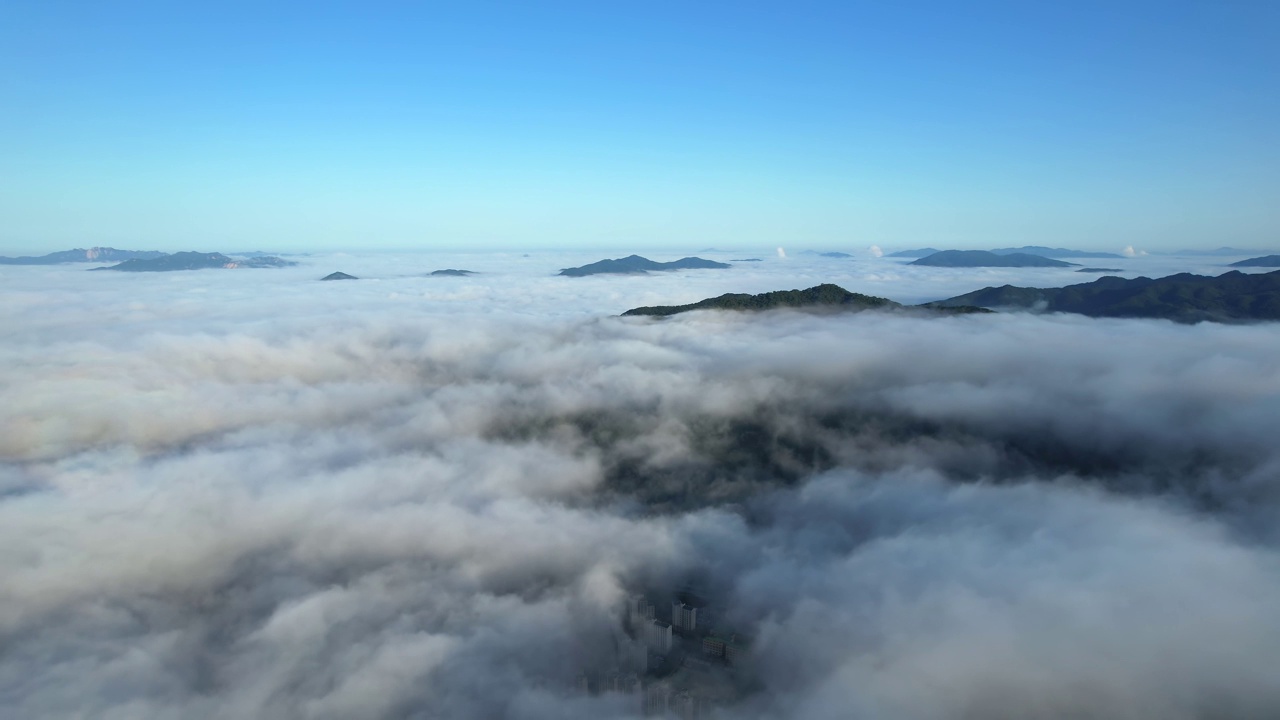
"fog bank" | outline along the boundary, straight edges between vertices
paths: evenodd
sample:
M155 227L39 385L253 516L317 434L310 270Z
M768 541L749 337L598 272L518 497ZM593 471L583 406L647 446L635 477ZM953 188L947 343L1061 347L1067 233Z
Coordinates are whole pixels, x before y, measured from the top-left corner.
M1280 714L1280 556L1275 525L1280 458L1272 430L1280 411L1280 337L1273 328L1009 315L943 317L690 314L661 321L591 311L633 297L602 282L565 287L571 313L555 309L547 291L512 286L529 301L484 302L493 285L418 286L419 292L244 280L196 294L177 277L88 287L10 287L0 379L0 709L9 717L198 718L628 717L642 714L635 695L580 690L580 676L627 663L641 645L622 618L627 597L695 588L721 623L751 636L750 652L725 672L729 688L704 710L709 716L765 718L1271 718ZM697 275L690 294L722 281Z

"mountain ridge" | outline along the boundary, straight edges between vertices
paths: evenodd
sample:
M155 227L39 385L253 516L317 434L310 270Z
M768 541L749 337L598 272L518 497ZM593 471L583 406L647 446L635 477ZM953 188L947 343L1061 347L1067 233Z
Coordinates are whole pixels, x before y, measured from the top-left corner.
M59 251L40 256L0 257L0 265L47 265L89 262L120 262L133 259L147 260L160 258L169 254L158 251L121 250L109 247L93 247Z
M130 259L116 265L92 269L127 272L158 272L223 268L229 269L244 268L276 268L297 265L295 261L289 261L273 256L264 256L251 258L235 259L221 253L210 253L191 251L185 251L150 259Z
M1265 256L1251 258L1229 264L1230 267L1280 267L1280 255L1269 255Z
M776 291L757 294L730 293L685 305L667 306L650 306L635 308L625 311L621 316L644 316L665 317L686 312L701 310L763 311L788 308L793 309L852 311L857 312L876 309L891 310L918 309L918 306L905 306L889 299L850 292L835 284L825 283L811 288ZM949 313L991 312L985 309L957 307L928 307L923 309L930 311L941 311Z
M1077 264L1031 254L1021 253L998 254L994 252L977 250L949 250L940 252L912 261L910 265L938 267L1071 267Z
M1016 254L1027 254L1056 259L1067 258L1097 258L1124 259L1122 254L1097 251L1082 251L1063 248L1054 248L1043 246L1023 246L1016 248L999 248L993 249L989 252L1002 255Z
M928 304L936 307L973 306L989 308L1012 308L1044 312L1065 312L1097 317L1170 319L1177 322L1194 323L1203 321L1232 322L1255 320L1280 320L1280 272L1246 274L1236 270L1217 276L1205 276L1182 273L1155 279L1144 277L1129 279L1116 276L1106 276L1090 282L1055 288L1038 288L1011 286L990 287Z
M602 260L584 266L561 269L559 276L580 277L598 274L646 274L652 271L670 271L684 269L723 269L732 268L729 264L712 261L697 257L686 257L676 261L666 262L657 262L634 254L623 258Z

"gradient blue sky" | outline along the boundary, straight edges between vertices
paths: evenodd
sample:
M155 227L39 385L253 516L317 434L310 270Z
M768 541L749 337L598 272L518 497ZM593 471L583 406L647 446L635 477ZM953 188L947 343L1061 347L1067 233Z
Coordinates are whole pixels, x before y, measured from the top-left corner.
M7 254L94 245L172 250L599 247L744 248L984 247L1031 244L1110 249L1280 245L1280 2L658 2L504 3L24 2L0 0L0 247Z

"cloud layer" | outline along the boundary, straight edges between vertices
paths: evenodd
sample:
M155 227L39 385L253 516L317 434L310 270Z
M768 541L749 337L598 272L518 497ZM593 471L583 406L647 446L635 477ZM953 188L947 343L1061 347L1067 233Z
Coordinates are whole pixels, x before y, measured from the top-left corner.
M1280 410L1280 338L1272 328L995 315L923 319L867 314L848 316L693 314L656 322L591 309L632 300L635 284L563 284L567 313L539 286L511 285L516 301L486 301L500 284L418 279L339 291L327 284L271 284L295 275L148 278L133 284L47 271L62 284L10 287L0 381L0 709L12 717L197 718L603 717L640 714L634 696L579 693L574 678L635 651L619 617L627 594L695 585L728 621L756 637L720 715L767 718L1270 718L1280 713L1280 557L1275 524L1280 457L1272 436ZM694 294L721 279L693 274Z

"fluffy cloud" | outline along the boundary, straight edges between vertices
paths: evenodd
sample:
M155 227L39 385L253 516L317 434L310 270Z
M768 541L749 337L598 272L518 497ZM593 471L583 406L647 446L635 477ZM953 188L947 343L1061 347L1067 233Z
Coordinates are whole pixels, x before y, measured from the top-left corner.
M1280 412L1280 341L1271 328L1003 315L926 319L866 314L849 316L692 314L661 321L610 316L638 298L679 290L703 298L726 280L710 272L674 278L526 279L514 273L523 261L509 258L476 281L391 277L392 262L348 270L389 279L331 286L298 272L122 278L51 270L10 285L0 380L0 707L15 717L596 717L640 714L635 697L578 693L574 679L636 650L618 618L627 594L695 585L726 620L756 637L722 714L747 717L1274 717L1280 709L1273 669L1280 663L1280 538L1274 530L1280 462L1271 427ZM791 276L738 274L741 282L801 286L811 268L787 262Z

